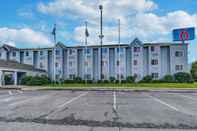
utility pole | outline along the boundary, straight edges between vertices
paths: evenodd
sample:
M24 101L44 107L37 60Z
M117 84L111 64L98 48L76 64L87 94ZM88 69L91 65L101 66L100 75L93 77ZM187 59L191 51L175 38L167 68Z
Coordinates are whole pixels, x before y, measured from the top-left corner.
M101 53L100 51L101 54L100 54L101 56L100 67L101 65L100 69L101 67L100 71L101 69L100 76L102 81L102 75L103 77L102 73L103 75L102 66L102 62L103 64L102 58L102 47L104 35L103 34L103 6L101 5L99 5L100 13L100 35L99 36L100 40L100 44L101 48L100 46L101 50Z

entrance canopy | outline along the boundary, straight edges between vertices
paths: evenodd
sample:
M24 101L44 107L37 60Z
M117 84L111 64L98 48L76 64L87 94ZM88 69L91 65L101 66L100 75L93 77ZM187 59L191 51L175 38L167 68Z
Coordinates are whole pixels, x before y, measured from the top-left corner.
M25 75L25 74L30 76L41 75L47 75L46 71L41 69L37 69L30 65L24 64L19 63L15 61L4 60L0 60L0 86L6 85L5 84L5 79L4 79L6 72L12 73L13 77L14 85L16 85L20 82L17 81L19 81L18 77L20 76L21 78L21 74Z

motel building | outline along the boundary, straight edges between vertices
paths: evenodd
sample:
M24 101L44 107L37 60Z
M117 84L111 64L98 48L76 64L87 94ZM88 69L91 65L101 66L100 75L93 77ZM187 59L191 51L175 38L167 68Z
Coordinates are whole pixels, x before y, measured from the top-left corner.
M137 80L141 80L145 76L150 75L155 79L159 79L164 77L165 75L174 74L178 72L189 72L188 67L188 44L181 45L178 43L145 43L141 42L137 37L131 43L118 45L119 44L107 45L103 45L102 50L102 63L101 60L101 49L100 45L76 46L67 46L61 43L57 43L54 47L44 48L16 48L5 44L0 47L0 86L4 85L5 81L4 76L7 74L12 76L15 85L20 84L20 80L22 76L27 75L35 76L36 75L46 75L52 79L50 80L56 81L70 79L77 77L81 77L82 79L95 80L95 81L103 79L104 80L108 80L112 77L123 80L130 76L136 76ZM102 67L102 76L101 73L101 65Z

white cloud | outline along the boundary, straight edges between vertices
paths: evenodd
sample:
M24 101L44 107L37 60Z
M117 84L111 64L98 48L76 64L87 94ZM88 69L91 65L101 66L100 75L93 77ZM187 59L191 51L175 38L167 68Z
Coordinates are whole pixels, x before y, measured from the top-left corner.
M40 3L38 6L38 10L44 14L53 15L75 19L78 22L82 22L88 20L90 25L89 26L89 30L90 34L89 41L92 44L98 44L99 40L98 36L99 34L99 15L100 17L98 6L100 4L102 4L104 8L103 10L104 18L104 43L108 44L111 43L117 43L117 37L118 33L117 24L117 19L121 19L121 36L122 42L130 42L135 37L139 37L143 41L155 42L156 41L171 41L171 32L173 28L192 26L197 26L197 14L190 14L185 11L181 10L170 12L165 15L161 16L151 12L158 8L158 5L152 0L93 0L55 0L47 3ZM79 25L74 30L74 34L73 39L80 43L84 43L84 26Z
M99 17L98 11L98 5L101 4L104 6L104 14L106 17L107 18L109 16L113 17L114 16L120 16L120 13L125 12L125 13L128 12L129 14L136 11L139 12L151 11L152 10L156 8L157 8L157 4L155 3L151 0L121 0L119 1L109 0L65 0L55 0L46 4L42 3L39 3L38 8L39 11L45 14L61 16L65 16L63 15L70 16L76 18L85 18L94 19Z
M34 15L33 11L31 9L27 8L22 8L18 10L17 11L18 16L25 17L23 18L33 19Z
M22 44L23 44L24 48L25 47L34 46L32 47L41 46L47 46L52 45L52 43L49 38L44 35L43 33L39 32L37 32L29 28L15 29L5 27L1 27L3 28L0 28L0 38L1 40L11 44L14 45L12 44L17 45L13 43Z

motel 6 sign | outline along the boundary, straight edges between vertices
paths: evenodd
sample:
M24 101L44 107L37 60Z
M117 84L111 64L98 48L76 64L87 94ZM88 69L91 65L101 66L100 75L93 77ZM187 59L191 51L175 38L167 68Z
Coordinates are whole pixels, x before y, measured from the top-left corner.
M195 38L195 28L193 27L189 27L191 28L186 28L174 29L173 32L173 41L182 41L185 42L183 41L194 40Z

